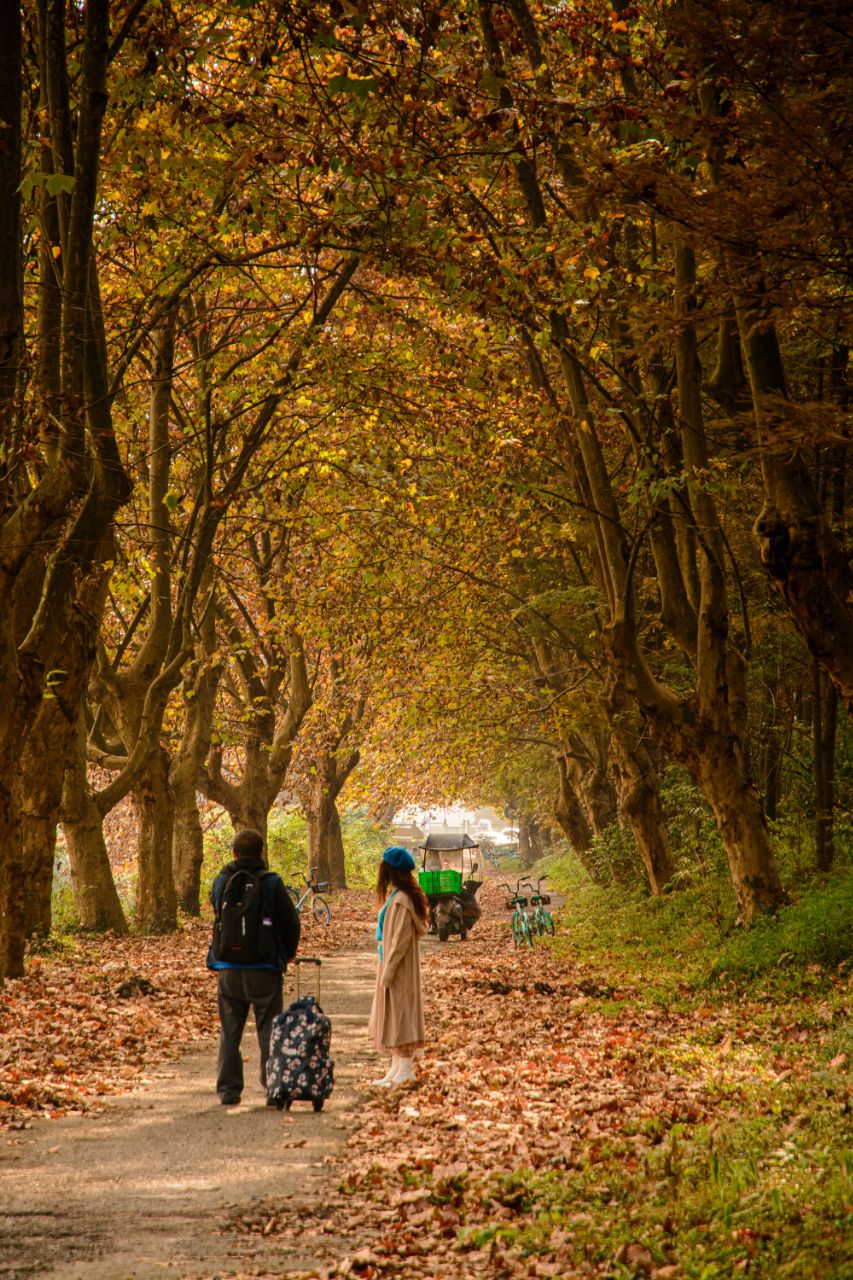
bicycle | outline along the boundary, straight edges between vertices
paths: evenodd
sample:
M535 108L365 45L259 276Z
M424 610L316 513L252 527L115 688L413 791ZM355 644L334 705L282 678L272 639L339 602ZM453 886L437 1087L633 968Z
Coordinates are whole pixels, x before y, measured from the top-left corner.
M551 902L548 895L542 893L541 886L545 876L537 880L534 891L531 878L527 878L522 883L529 886L531 891L529 896L530 904L533 909L533 926L539 936L549 935L553 937L555 930L553 919L549 912L545 910L545 906Z
M329 925L331 918L330 907L322 895L322 891L328 891L329 887L328 882L316 882L316 868L312 868L308 876L303 877L307 886L300 896L299 890L288 884L284 885L292 900L297 911L301 916L303 906L310 895L310 911L314 919L320 924Z
M514 892L507 883L502 885L509 895L507 902L508 909L514 909L511 925L514 941L516 946L526 945L532 948L533 942L533 934L530 916L526 909L528 900L526 896L522 896L520 892L522 882L518 881Z

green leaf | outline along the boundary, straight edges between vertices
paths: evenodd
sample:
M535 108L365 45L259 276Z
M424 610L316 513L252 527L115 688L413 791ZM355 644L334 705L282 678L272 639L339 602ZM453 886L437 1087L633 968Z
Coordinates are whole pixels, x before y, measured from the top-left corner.
M332 94L347 93L359 98L362 102L366 101L369 94L376 89L377 83L374 77L361 78L348 76L345 72L332 78L327 85L328 92Z
M69 193L73 190L75 178L71 175L53 174L45 176L45 186L49 196L54 197L61 193Z

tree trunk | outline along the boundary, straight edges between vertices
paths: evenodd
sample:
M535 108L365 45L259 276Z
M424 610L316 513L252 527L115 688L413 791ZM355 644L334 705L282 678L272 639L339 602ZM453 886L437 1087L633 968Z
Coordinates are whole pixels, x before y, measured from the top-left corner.
M399 806L396 801L392 799L379 803L371 815L378 826L383 827L389 827L393 822L394 816Z
M783 754L781 746L775 733L771 732L763 754L764 758L764 810L767 821L776 821L781 793Z
M572 849L587 872L595 882L602 883L602 878L589 858L585 857L592 844L592 832L579 799L573 787L567 762L564 757L558 756L557 760L559 783L558 795L554 810L555 819L566 837Z
M519 853L520 859L524 868L528 868L534 865L536 858L535 851L531 839L531 835L529 821L523 816L519 816Z
M819 662L815 660L813 668L814 705L813 728L813 747L815 767L815 828L817 869L822 872L830 870L834 861L835 756L838 697L837 691Z
M35 933L48 936L51 925L51 902L56 840L66 759L73 742L73 724L69 727L64 719L43 711L39 714L21 759L22 825L23 858L26 905L25 928L28 936ZM51 741L49 729L55 729L60 736Z
M245 788L241 785L236 803L225 804L235 833L241 829L248 828L258 831L266 844L269 812L274 801L274 796L267 801L266 796L257 792L250 785ZM251 783L252 779L250 775L247 780ZM244 783L248 776L244 775Z
M0 836L4 840L5 855L0 862L0 982L5 977L23 976L26 932L26 915L24 903L24 875L19 779L11 768L5 775L0 793Z
M333 801L331 820L328 832L327 843L331 871L330 884L333 889L347 889L346 881L345 852L343 843L341 823L336 801Z
M19 0L0 0L0 21L3 37L0 53L0 127L4 140L0 155L0 436L7 447L12 442L23 334L21 181L22 163L22 18Z
M64 27L66 11L60 2L39 6L38 31L28 24L28 40L35 36L40 63L40 106L46 119L41 142L49 139L53 154L50 172L74 175L74 192L63 196L66 215L59 259L39 249L39 262L61 279L61 317L52 307L50 375L38 391L41 403L55 406L43 434L27 431L25 456L15 424L21 327L20 289L22 254L20 228L21 94L21 8L2 0L0 54L0 360L0 432L6 481L0 523L0 671L2 675L4 728L0 737L0 975L22 972L24 927L19 760L52 678L65 663L66 638L80 604L79 585L102 560L117 509L130 497L130 484L121 462L111 417L106 348L96 304L97 278L93 241L110 41L108 5L100 0L86 4L82 23L74 27L73 83L77 101L71 102ZM37 377L46 377L43 347L45 309L39 307ZM34 593L27 578L36 563L41 571Z
M765 502L754 527L761 561L773 585L784 599L794 623L810 650L830 676L849 715L853 712L853 570L832 526L797 443L798 425L792 414L790 438L779 438L779 419L784 419L788 388L772 311L757 260L730 252L729 264L736 311L749 380L759 442Z
M340 820L335 796L331 794L321 778L316 778L313 786L308 815L308 859L310 868L315 868L319 880L329 882L334 889L347 888L344 854Z
M359 751L352 751L341 757L333 751L327 751L315 760L315 772L308 805L308 836L309 866L317 866L320 879L329 881L333 888L346 888L345 858L337 800L346 781L358 763Z
M132 794L138 825L138 894L136 927L139 932L154 934L172 932L177 928L177 902L172 870L173 805L169 779L169 761L167 752L158 745L141 781Z
M180 744L171 764L170 779L173 791L175 816L172 859L175 884L179 906L189 915L197 916L200 912L200 877L203 858L203 834L198 808L198 790L210 746L216 697L222 673L222 663L217 658L215 611L211 606L205 611L199 626L201 652L184 682L185 722ZM201 584L206 595L211 583L208 576Z
M25 814L22 821L22 842L23 846L25 910L24 926L27 937L35 935L47 938L51 929L51 904L57 828L57 814L49 816Z
M662 810L657 773L648 751L639 734L633 734L626 728L616 728L613 733L611 747L617 782L620 810L631 829L645 869L651 894L658 896L674 875L675 867Z
M710 804L727 854L730 871L739 907L746 921L751 921L757 910L774 911L787 900L779 878L774 852L767 829L759 795L752 784L744 764L742 742L728 736L709 735L704 749L696 755L691 773Z
M572 734L563 760L573 792L582 805L586 820L595 836L601 835L606 829L617 821L618 812L615 788L608 767L608 733L597 731L581 735Z
M172 783L174 814L172 861L174 882L178 905L187 915L196 916L200 915L200 882L204 851L203 833L199 812L195 781L186 782L175 775L173 770Z
M614 674L637 699L644 718L660 747L684 765L709 802L726 852L735 893L744 919L750 923L757 911L776 909L786 901L760 800L746 767L748 735L745 696L745 668L742 658L732 650L718 659L714 697L704 697L701 711L698 697L678 699L650 680L646 670L629 656L636 651L636 638L632 636L630 620L625 620L620 627L610 627L603 637Z
M76 740L66 761L61 811L61 819L70 858L71 876L79 927L85 930L101 932L110 930L119 935L127 934L128 926L116 888L103 833L103 820L88 784L85 754L85 730L81 721Z
M539 822L534 819L528 819L528 824L530 848L533 856L533 861L538 862L544 855L544 842L542 836L542 831Z

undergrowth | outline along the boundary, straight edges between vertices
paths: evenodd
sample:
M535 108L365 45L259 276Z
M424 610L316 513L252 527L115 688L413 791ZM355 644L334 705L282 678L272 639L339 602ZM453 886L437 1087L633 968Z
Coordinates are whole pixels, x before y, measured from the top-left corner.
M308 846L307 823L302 814L290 809L275 809L270 815L267 834L268 858L270 869L278 873L286 883L301 888L308 870ZM377 861L386 842L382 833L362 811L348 810L340 815L348 888L366 888L375 885ZM207 832L205 842L205 857L202 872L202 900L207 900L213 880L218 872L232 857L230 848L233 832L229 819L224 818Z
M306 819L299 813L292 809L276 808L271 812L268 827L268 859L270 868L282 876L285 882L301 888L308 869L308 840ZM348 888L372 888L376 881L376 869L380 854L387 842L383 833L362 810L349 810L340 815ZM56 939L75 933L79 924L71 880L68 854L62 849L56 859L52 891L51 913L52 919L51 938ZM234 833L230 820L224 815L205 832L200 885L201 901L206 904L215 875L232 859L231 844ZM136 902L136 873L131 863L123 862L112 870L122 906L132 929Z
M724 866L712 855L701 865L694 859L674 890L657 899L622 883L596 885L570 854L555 855L542 864L552 888L565 896L557 945L568 958L594 968L628 993L622 1004L664 1005L688 1015L682 1049L685 1067L710 1052L752 1056L756 1066L753 1082L730 1100L721 1094L719 1113L704 1125L662 1127L658 1144L633 1168L629 1135L599 1162L555 1178L520 1169L514 1176L540 1225L521 1231L514 1244L542 1253L555 1223L570 1231L589 1256L618 1256L619 1246L631 1241L648 1250L657 1268L676 1262L679 1280L719 1280L741 1274L766 1280L853 1280L853 1083L850 1072L853 1055L853 865L843 844L836 871L820 878L811 871L801 845L791 852L782 844L780 860L791 905L744 928ZM732 1018L729 1044L713 1046L703 1030L702 1010L709 1005Z
M618 973L648 973L650 994L667 995L687 984L712 988L735 980L740 986L758 981L794 985L815 967L846 973L853 965L853 866L848 861L831 874L791 886L791 903L770 916L758 917L749 929L741 923L731 884L723 870L696 877L656 899L637 887L595 885L572 855L555 856L542 863L552 887L566 896L566 924L561 945L576 957L587 959Z

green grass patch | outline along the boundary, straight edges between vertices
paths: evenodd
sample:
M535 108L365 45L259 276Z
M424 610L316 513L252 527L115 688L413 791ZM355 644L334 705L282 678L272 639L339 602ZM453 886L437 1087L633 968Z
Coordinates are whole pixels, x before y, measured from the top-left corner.
M557 1257L551 1242L570 1236L573 1255L606 1265L613 1277L640 1275L624 1262L628 1245L648 1249L655 1266L675 1264L681 1280L726 1280L741 1273L760 1280L853 1280L853 1142L851 1136L853 1037L850 1008L853 961L853 869L847 860L830 876L794 875L782 854L793 901L778 913L742 928L725 869L711 865L682 877L679 887L657 899L622 883L595 885L572 856L552 856L544 866L550 887L566 896L556 943L568 960L588 966L622 990L615 999L599 1000L596 1011L617 1018L625 1003L660 1004L693 1016L678 1046L648 1050L650 1066L690 1075L718 1058L721 1037L740 1068L730 1079L721 1058L715 1087L707 1088L716 1114L705 1124L680 1124L654 1117L593 1153L583 1153L560 1175L540 1170L518 1170L511 1185L500 1178L482 1192L506 1207L508 1195L518 1207L511 1247L536 1255ZM499 1214L494 1224L477 1224L478 1238L507 1229Z
M807 889L797 901L771 918L758 918L751 928L725 940L713 965L711 976L729 975L752 978L780 968L805 970L810 964L831 968L846 967L853 964L853 871L847 869Z
M459 1232L463 1248L483 1249L494 1239L530 1257L557 1256L568 1247L572 1257L610 1265L614 1276L634 1276L634 1268L619 1269L627 1247L647 1248L655 1266L676 1265L683 1280L723 1280L741 1273L767 1280L839 1280L853 1275L853 1255L850 1250L853 1150L840 1147L836 1140L838 1095L799 1123L782 1124L771 1110L724 1126L671 1126L654 1145L639 1146L629 1138L610 1143L603 1157L563 1172L522 1169L493 1177L475 1189L479 1203L498 1210L502 1218L472 1222ZM512 1221L502 1220L504 1210L512 1211ZM768 1103L755 1098L757 1112Z
M769 981L791 983L818 967L845 974L853 965L853 867L845 867L798 890L795 901L772 917L759 917L750 929L740 926L734 896L721 877L716 877L713 886L697 883L654 899L638 889L596 886L572 857L554 857L544 864L552 888L565 895L558 946L570 957L591 963L616 979L642 985L645 1000L677 999L686 987L713 986L729 979L744 984ZM709 897L715 904L715 911L708 912Z

